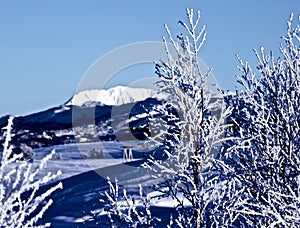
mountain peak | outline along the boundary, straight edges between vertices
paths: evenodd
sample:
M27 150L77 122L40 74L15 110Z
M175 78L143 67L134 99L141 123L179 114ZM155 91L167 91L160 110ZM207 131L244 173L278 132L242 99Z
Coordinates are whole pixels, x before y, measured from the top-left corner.
M151 89L143 88L135 88L123 86L117 86L112 88L106 89L94 89L81 91L74 95L70 101L66 103L67 106L72 105L81 106L85 105L89 106L93 106L97 104L116 106L135 102L142 101L148 98L153 98L162 99L165 97L156 91Z

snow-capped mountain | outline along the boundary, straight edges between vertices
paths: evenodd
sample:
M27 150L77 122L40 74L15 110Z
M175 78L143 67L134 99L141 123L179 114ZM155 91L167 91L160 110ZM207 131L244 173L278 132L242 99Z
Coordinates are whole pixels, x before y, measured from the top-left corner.
M141 88L134 88L122 86L118 86L105 90L104 89L98 90L97 89L81 91L73 96L73 97L70 101L65 104L68 106L72 105L81 106L94 106L98 104L113 106L118 106L131 103L142 101L148 98L155 98L159 100L164 98L164 96L160 94L156 91L151 89Z
M17 145L25 144L33 148L45 147L54 145L74 143L79 136L80 141L89 139L91 141L100 140L115 140L115 131L119 131L115 125L113 130L109 125L112 120L117 123L124 121L127 123L130 116L132 122L130 126L133 132L135 137L145 137L143 132L148 130L145 124L147 117L153 106L158 105L162 102L163 97L154 90L142 88L134 88L118 86L107 90L90 90L82 91L76 94L70 99L63 104L35 113L24 116L18 116L14 118L14 130L15 138L19 139L15 142ZM0 129L6 126L9 116L0 117ZM94 119L95 125L90 126L89 119ZM2 131L0 131L0 144L3 143ZM113 108L117 113L112 113ZM75 107L76 112L73 112Z

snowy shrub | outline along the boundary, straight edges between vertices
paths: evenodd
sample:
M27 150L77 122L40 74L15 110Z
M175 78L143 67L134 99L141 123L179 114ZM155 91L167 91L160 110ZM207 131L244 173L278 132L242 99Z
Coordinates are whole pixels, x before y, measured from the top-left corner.
M254 51L259 61L255 71L248 64L239 59L241 74L238 78L238 82L242 85L242 91L237 93L236 97L228 100L234 108L233 113L229 119L234 125L227 134L236 139L226 143L226 151L222 158L233 168L232 173L239 190L234 204L235 214L243 225L262 227L300 227L300 114L300 29L299 24L293 29L292 16L288 22L288 33L283 39L285 44L280 47L281 56L276 59L272 53L266 55L262 47L260 52Z
M128 196L125 188L120 193L119 189L119 185L116 179L114 185L108 178L109 191L105 192L106 198L105 214L107 215L108 219L108 224L104 224L113 227L154 227L155 222L159 220L152 216L150 209L150 199L148 195L143 194L142 187L139 187L139 196Z
M20 161L23 155L19 154L17 155L13 153L13 147L10 143L12 135L13 116L8 119L8 124L5 130L5 142L3 146L3 150L0 162L0 227L35 227L38 221L43 215L45 211L49 208L53 201L48 197L55 191L62 188L62 183L60 183L43 193L38 194L39 187L44 184L48 183L56 178L60 174L59 170L55 175L50 172L41 178L37 178L37 176L54 154L54 150L41 161L38 167L33 168L32 164L25 161ZM45 224L40 226L50 226L50 224Z

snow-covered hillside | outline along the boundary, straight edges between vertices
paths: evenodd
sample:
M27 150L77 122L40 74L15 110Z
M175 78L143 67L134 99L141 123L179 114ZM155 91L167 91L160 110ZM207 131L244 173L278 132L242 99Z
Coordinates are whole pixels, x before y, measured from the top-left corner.
M105 90L104 89L98 90L97 89L80 91L66 104L67 106L72 105L81 106L85 105L88 106L92 106L98 104L108 105L115 106L142 101L148 98L152 98L163 99L164 97L163 95L159 94L155 90L143 88L134 88L122 86L118 86Z

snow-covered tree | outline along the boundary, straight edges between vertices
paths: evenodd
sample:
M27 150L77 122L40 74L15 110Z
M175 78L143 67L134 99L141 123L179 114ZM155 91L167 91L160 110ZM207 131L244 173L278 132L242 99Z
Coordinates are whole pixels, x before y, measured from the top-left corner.
M276 59L272 53L266 55L263 47L260 52L255 51L258 61L257 70L252 70L249 64L239 59L241 74L238 78L238 82L242 85L242 91L238 92L236 96L228 100L230 105L234 107L230 120L234 126L226 133L235 139L226 143L226 150L222 158L232 169L232 175L239 192L235 194L235 202L231 207L241 224L253 227L300 227L300 221L300 103L300 30L299 23L293 28L292 16L288 22L288 34L283 38L284 44L280 46L280 57Z
M233 95L221 96L207 84L210 72L203 73L198 60L198 53L205 39L205 26L197 33L200 16L199 11L195 19L193 10L187 10L188 23L178 21L185 29L188 36L178 35L176 42L167 26L165 27L172 45L168 45L164 38L168 60L156 63L156 72L159 77L158 85L161 93L168 94L168 99L156 108L156 115L152 121L155 134L151 134L151 140L164 147L165 157L160 160L152 158L145 165L160 182L155 187L158 192L157 196L167 198L175 203L179 213L172 215L169 227L300 227L300 221L300 31L299 21L295 27L292 26L292 16L288 22L288 31L280 48L281 56L277 60L272 53L266 56L263 47L260 52L255 51L258 61L257 70L252 70L249 64L243 62L239 57L241 74L237 80L242 86L242 90ZM117 197L110 197L110 208L115 215L124 218L124 209L120 210ZM164 116L157 122L157 116ZM226 104L224 109L223 98Z
M140 197L145 200L144 209L147 213L136 213L136 203L129 201L125 191L121 200L118 191L118 185L113 185L109 182L110 191L106 193L108 203L110 222L112 226L123 223L151 226L153 225L140 222L146 221L151 214L148 205L153 198L164 198L172 201L179 212L171 216L169 227L211 227L220 223L213 213L222 207L216 207L227 194L221 194L222 188L220 177L225 165L221 161L220 166L216 157L224 140L224 132L227 127L226 120L232 110L223 106L223 95L209 84L210 70L204 72L198 58L198 53L206 38L205 26L199 32L200 11L194 16L193 9L187 9L188 23L180 21L188 36L179 35L174 39L168 27L165 26L171 45L164 39L168 60L155 63L156 73L159 77L158 84L159 92L169 97L163 104L155 107L153 119L150 119L151 125L151 142L164 148L164 158L160 159L151 158L144 165L159 182L154 187L157 192L150 198Z
M5 130L5 141L3 146L3 150L1 154L0 167L0 227L15 227L13 228L22 227L36 227L38 221L43 215L46 210L50 207L53 201L48 197L55 191L62 188L62 183L57 184L46 191L42 193L38 193L39 187L55 179L60 173L60 171L54 174L50 172L38 179L37 176L45 166L48 160L50 160L54 153L54 151L42 159L38 167L33 167L33 165L26 161L20 161L23 155L18 153L18 155L13 153L13 145L10 145L12 134L13 117L8 118L8 124ZM41 227L50 226L50 224L43 224L45 225L40 225Z
M219 196L217 189L219 184L219 176L221 172L217 166L216 156L224 139L224 131L227 126L225 121L231 110L223 106L223 98L221 93L217 91L209 81L211 71L205 72L201 66L198 54L206 38L205 25L199 31L200 11L194 15L193 9L187 9L188 22L178 21L188 35L179 34L175 40L168 27L165 26L171 45L164 39L168 60L156 63L156 73L159 77L158 85L160 92L168 96L167 101L156 109L165 117L156 122L164 127L156 127L162 131L153 136L152 140L162 144L165 148L166 160L150 159L147 165L155 177L163 181L156 189L161 192L160 197L168 197L176 201L177 206L180 216L174 219L174 224L184 227L202 227L211 225L210 213L212 206Z

